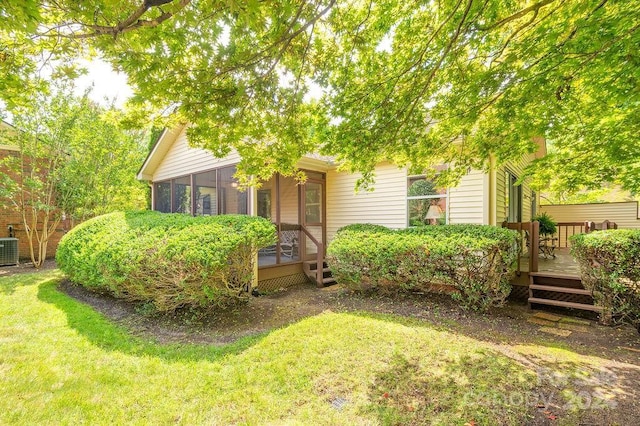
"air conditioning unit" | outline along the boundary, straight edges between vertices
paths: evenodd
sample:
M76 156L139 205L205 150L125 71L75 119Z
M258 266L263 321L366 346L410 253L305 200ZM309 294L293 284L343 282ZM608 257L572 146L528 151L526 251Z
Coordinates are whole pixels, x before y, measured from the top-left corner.
M18 238L0 238L0 266L13 265L18 264Z

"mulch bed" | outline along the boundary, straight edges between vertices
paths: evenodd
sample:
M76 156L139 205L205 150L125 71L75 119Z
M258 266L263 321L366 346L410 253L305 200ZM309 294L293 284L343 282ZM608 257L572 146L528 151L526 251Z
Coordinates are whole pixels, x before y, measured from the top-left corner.
M22 260L18 265L0 266L0 277L4 277L11 276L24 273L31 273L39 271L34 268L32 261ZM39 269L40 271L45 270L55 269L56 265L55 260L51 259L46 259Z

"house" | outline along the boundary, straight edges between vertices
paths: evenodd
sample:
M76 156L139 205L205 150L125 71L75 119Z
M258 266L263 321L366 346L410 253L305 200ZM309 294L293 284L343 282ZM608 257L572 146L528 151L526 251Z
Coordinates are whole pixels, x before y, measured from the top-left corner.
M30 259L30 250L28 240L25 231L22 214L18 211L10 200L0 198L0 238L18 238L18 253L20 259ZM21 154L18 146L0 143L0 173L5 174L14 173L2 167L3 160L12 157L17 157ZM58 243L66 231L62 227L66 224L62 223L50 237L47 249L46 258L55 257L55 253ZM15 128L10 124L4 121L0 120L0 132L15 132Z
M307 281L307 276L316 278L321 286L323 277L322 271L316 272L324 250L339 228L352 223L374 223L393 228L441 223L500 224L504 221L517 222L530 220L535 211L538 198L526 181L521 185L515 185L525 166L536 156L545 155L544 139L537 140L539 152L505 166L494 167L490 173L471 169L457 187L438 191L422 176L410 176L406 169L387 163L377 165L375 190L355 193L354 188L359 176L339 171L331 159L313 155L302 158L296 165L307 173L307 183L300 185L291 177L276 175L258 189L240 192L233 177L240 158L235 152L224 158L215 158L209 151L190 147L187 142L185 125L163 131L138 173L138 178L149 182L152 187L152 209L163 212L177 212L198 215L231 214L250 214L268 218L277 225L280 240L278 245L259 251L258 281L261 288L275 289Z

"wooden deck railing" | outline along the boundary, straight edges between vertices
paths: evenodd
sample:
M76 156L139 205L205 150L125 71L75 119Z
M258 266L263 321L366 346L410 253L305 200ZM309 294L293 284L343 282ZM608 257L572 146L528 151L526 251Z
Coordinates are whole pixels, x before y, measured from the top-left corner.
M587 233L597 230L617 229L618 227L617 223L613 222L608 221L610 220L605 220L604 222L600 223L598 223L590 221L585 222L585 228Z
M586 227L586 222L559 222L556 226L556 233L552 236L558 238L557 243L557 247L562 248L566 248L570 247L569 237L576 234L585 233Z
M617 229L617 223L606 220L603 223L597 223L592 221L582 222L559 222L556 226L557 230L553 237L558 238L557 245L558 248L567 248L572 247L568 238L575 234L584 233L589 233L596 230Z
M519 232L529 251L529 272L539 272L539 252L538 248L540 243L539 228L539 222L535 221L533 222L503 222L502 226ZM590 221L584 222L562 222L557 224L557 232L553 235L559 239L555 243L557 248L566 248L570 247L569 237L579 233L588 233L597 230L617 229L617 223L606 220L604 222L598 223ZM517 274L520 275L521 271L521 256L518 256L517 267Z

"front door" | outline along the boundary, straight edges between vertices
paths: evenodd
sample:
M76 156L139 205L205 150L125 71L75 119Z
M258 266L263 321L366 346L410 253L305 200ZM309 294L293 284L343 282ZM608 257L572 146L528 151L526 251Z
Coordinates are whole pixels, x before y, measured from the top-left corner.
M301 213L302 223L309 232L320 244L324 245L325 202L324 189L325 183L323 179L325 176L318 173L310 173L307 175L319 175L317 179L309 176L306 182L302 187L301 206ZM304 243L306 258L310 259L314 258L317 253L317 246L313 240L305 236Z

